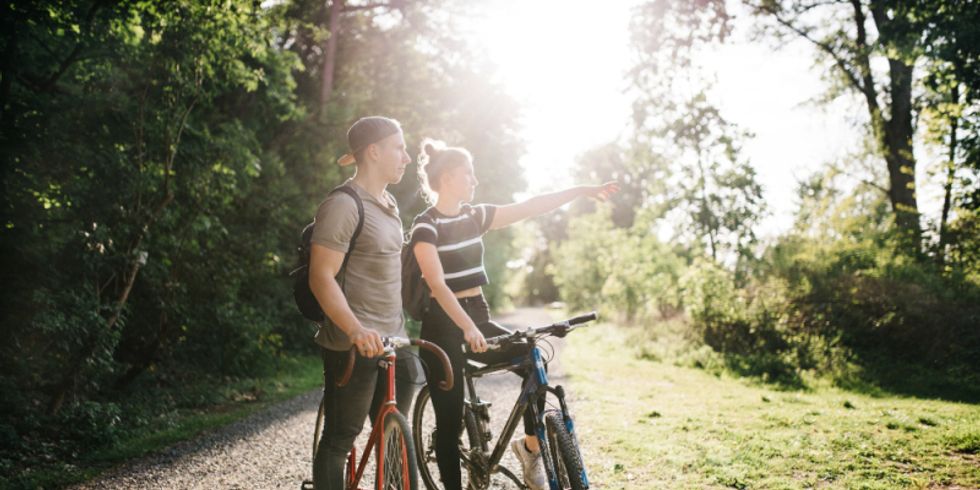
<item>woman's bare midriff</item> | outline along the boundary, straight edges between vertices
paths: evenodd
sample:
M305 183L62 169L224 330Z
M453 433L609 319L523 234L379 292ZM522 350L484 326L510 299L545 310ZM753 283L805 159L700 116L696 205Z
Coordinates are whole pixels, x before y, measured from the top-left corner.
M482 287L478 286L476 287L456 292L453 293L456 298L467 298L477 296L482 294Z

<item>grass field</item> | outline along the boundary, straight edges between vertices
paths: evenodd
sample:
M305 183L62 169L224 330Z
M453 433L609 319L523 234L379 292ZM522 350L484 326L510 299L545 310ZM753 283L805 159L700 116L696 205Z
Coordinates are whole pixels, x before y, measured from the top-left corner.
M980 489L980 405L879 394L875 396L841 390L824 382L804 391L786 391L748 379L645 358L637 344L636 329L602 324L570 334L561 360L569 376L567 385L574 399L572 409L593 487L606 489L683 488L853 488L883 489L904 488Z

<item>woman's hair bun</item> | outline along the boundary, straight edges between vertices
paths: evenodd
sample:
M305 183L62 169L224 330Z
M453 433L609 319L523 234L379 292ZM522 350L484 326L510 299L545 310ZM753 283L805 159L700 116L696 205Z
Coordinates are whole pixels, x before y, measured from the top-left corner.
M442 141L425 137L420 144L420 152L418 156L419 169L418 174L422 194L430 204L435 204L441 177L446 173L460 165L473 162L471 154L463 148L457 147L449 147Z

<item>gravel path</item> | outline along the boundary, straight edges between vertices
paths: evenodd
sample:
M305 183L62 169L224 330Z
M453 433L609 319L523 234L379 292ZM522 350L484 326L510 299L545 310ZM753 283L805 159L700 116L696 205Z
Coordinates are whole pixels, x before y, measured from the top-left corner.
M135 489L158 488L193 489L297 489L303 480L310 478L312 432L321 393L314 391L277 405L235 423L192 440L180 443L142 460L126 464L105 474L97 480L72 488L83 489ZM478 381L477 389L481 396L493 403L492 418L497 425L496 434L502 426L519 390L519 378L508 374L491 376ZM525 326L546 324L553 320L546 310L528 308L497 319L502 323ZM549 366L552 383L560 383L563 377L560 363L557 359ZM516 472L520 468L509 452L503 464ZM370 423L366 424L358 443L359 448L365 444ZM366 487L374 479L368 476L361 486ZM561 342L553 342L558 347Z

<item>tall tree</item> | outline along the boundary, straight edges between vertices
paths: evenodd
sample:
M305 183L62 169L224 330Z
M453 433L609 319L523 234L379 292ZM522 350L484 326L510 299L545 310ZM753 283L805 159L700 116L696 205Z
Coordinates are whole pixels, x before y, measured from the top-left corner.
M944 157L939 172L943 178L943 203L938 228L938 242L936 248L936 260L945 266L950 245L970 245L965 243L954 243L953 236L959 241L979 239L974 232L972 236L959 225L970 222L978 204L970 195L980 193L980 134L980 5L975 2L941 2L933 0L919 0L903 4L902 8L915 11L909 28L924 33L922 69L925 73L922 79L925 93L920 96L923 115L919 118L926 124L928 141L942 148ZM951 223L955 219L959 219L958 233L953 233Z
M194 238L216 239L220 226L204 231L191 226L200 222L219 223L217 216L231 210L261 172L263 160L257 134L290 112L288 57L271 50L269 31L257 6L248 1L216 4L184 2L161 8L151 3L111 3L78 1L48 5L22 4L5 6L12 28L3 51L20 62L5 63L4 80L10 80L3 122L3 255L5 275L4 334L19 349L22 365L49 395L48 412L57 413L72 394L103 384L113 371L115 351L125 330L141 324L143 308L132 308L134 298L143 297L139 285L181 283L174 262L189 249L207 249L210 243L194 242ZM212 261L237 272L240 258L214 255ZM165 295L150 308L163 318L177 305L162 305Z
M830 64L840 88L858 95L868 115L869 134L887 172L886 189L897 229L905 235L908 250L919 254L923 235L917 192L915 138L925 100L919 98L921 83L931 75L920 71L938 68L951 73L965 87L976 88L980 39L977 26L980 19L980 8L976 2L928 0L903 1L891 0L745 0L741 2L756 19L762 37L771 36L777 40L800 38L813 45L821 57ZM651 73L670 69L662 57L669 56L681 67L692 61L679 55L709 43L723 41L731 25L728 5L720 0L675 3L656 0L644 4L636 11L648 51L664 53L658 57L642 56L638 68ZM970 145L971 137L954 138L951 133L964 130L962 122L947 125L950 135L945 140L956 146ZM678 35L668 35L671 29L663 26L683 26Z
M382 113L401 119L412 147L423 136L437 136L473 150L482 182L480 199L503 202L523 186L517 162L521 146L516 130L517 108L468 44L461 44L452 19L431 3L346 1L336 46L329 104L321 104L328 4L321 0L124 1L74 0L57 2L0 3L0 266L0 387L0 432L28 442L22 434L50 434L57 442L0 448L0 466L7 468L30 445L70 455L75 450L61 426L79 406L107 406L113 413L127 386L177 375L252 376L272 369L281 354L312 349L310 325L296 314L287 285L299 229L309 220L326 190L342 181L346 172L334 163L346 145L344 131L360 115ZM406 220L422 207L411 175L395 188ZM488 265L501 272L509 251L506 236L496 237L504 243L488 248ZM98 417L91 430L108 434L112 420ZM500 273L488 293L505 281Z
M740 142L749 136L724 118L707 96L710 85L703 67L696 64L695 55L699 50L724 40L729 33L729 20L723 4L710 2L681 2L653 1L637 7L632 26L632 40L637 61L630 74L635 96L633 121L635 128L632 153L637 165L651 169L644 178L651 187L647 206L658 206L675 225L675 235L700 246L715 260L734 261L737 270L743 270L755 240L754 228L765 213L761 187L751 166L739 154Z
M337 64L337 52L338 40L343 31L343 17L349 13L363 11L377 11L390 14L394 10L402 10L405 6L405 0L392 0L388 2L375 2L371 1L361 4L356 4L342 0L329 0L326 29L326 38L323 42L322 49L322 62L320 72L320 82L319 103L321 108L329 102L334 88L335 73Z
M803 1L766 1L743 2L761 19L768 22L763 29L779 36L789 35L801 38L812 44L832 65L844 87L858 94L863 100L869 119L870 133L888 172L888 194L897 227L907 235L913 250L918 251L922 236L916 179L915 135L921 103L916 100L917 84L926 77L916 69L921 59L944 59L957 65L954 71L960 76L977 72L977 38L976 25L980 15L976 2L956 1L930 1L856 0L823 2ZM957 129L955 123L949 127L954 133Z

